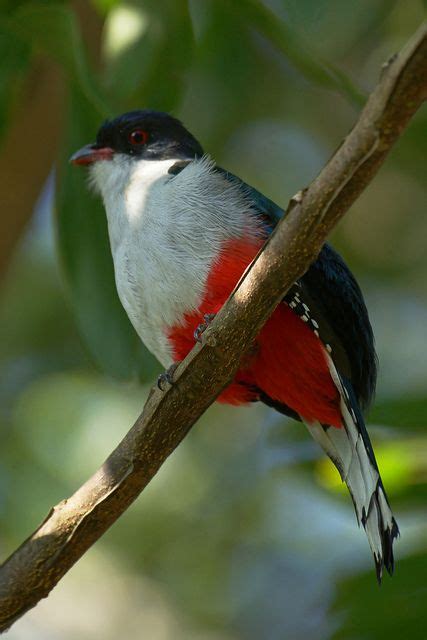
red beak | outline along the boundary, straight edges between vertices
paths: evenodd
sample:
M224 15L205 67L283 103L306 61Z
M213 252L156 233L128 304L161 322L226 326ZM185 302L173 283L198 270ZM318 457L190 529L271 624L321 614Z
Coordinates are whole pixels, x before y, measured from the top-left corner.
M77 165L89 165L97 161L102 160L112 160L114 154L114 150L109 147L98 147L94 144L90 144L85 146L72 155L70 159L70 163Z

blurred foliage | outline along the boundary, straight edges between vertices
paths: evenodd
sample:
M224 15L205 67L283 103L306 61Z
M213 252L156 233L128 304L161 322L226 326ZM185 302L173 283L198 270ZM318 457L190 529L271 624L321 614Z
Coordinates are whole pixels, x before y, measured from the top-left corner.
M366 640L375 640L379 638L410 638L414 640L425 640L425 609L423 604L426 594L425 578L427 570L427 556L423 554L403 559L400 564L398 585L396 580L385 590L377 591L369 581L368 576L360 576L350 581L342 590L337 602L337 610L343 612L351 605L352 615L344 614L342 628L333 636L334 640L346 640L350 638L366 638ZM371 606L374 598L376 607Z
M19 140L19 124L42 64L60 69L66 89L57 176L49 176L2 284L0 292L0 425L2 444L0 467L0 549L5 557L56 503L77 487L105 457L139 413L148 387L159 367L138 340L116 295L104 213L98 199L88 191L83 173L67 165L70 154L93 139L103 119L137 106L169 110L182 119L217 161L284 206L295 191L311 180L353 123L364 96L376 81L381 64L403 44L425 15L422 0L173 0L13 1L0 1L0 152L12 129L18 132L15 147L29 173L39 159L29 139ZM419 112L384 167L335 232L333 240L362 283L371 313L381 365L377 400L368 417L385 482L403 533L397 545L397 575L377 589L366 539L356 528L351 505L334 469L307 437L304 428L262 407L236 409L213 406L163 468L141 498L43 602L9 631L10 639L142 637L158 640L258 640L424 638L425 614L427 463L427 288L425 190L426 111ZM14 211L2 211L0 232L12 224ZM23 194L27 185L18 183L0 186ZM51 122L34 122L34 127L49 127Z

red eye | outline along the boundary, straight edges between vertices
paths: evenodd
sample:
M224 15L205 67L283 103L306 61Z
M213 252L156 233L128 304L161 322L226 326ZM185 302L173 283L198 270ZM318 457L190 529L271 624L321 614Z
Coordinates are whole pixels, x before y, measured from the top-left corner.
M148 140L148 134L145 130L138 129L131 132L128 137L129 142L133 145L138 146L145 144Z

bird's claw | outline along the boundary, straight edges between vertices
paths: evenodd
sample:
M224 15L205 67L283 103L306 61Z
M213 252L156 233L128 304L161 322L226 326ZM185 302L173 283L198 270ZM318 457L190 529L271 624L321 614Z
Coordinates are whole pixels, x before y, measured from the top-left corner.
M214 318L216 314L212 313L209 313L204 315L204 321L198 325L194 332L194 338L197 342L201 342L202 341L201 337L203 333L208 327Z
M159 375L157 381L157 386L161 391L165 391L165 384L169 384L171 387L174 383L174 379L173 376L179 364L179 362L173 364L164 372Z

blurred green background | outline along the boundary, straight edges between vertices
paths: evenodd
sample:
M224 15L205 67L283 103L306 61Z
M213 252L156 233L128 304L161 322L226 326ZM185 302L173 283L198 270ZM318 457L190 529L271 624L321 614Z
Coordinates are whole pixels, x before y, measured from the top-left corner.
M160 108L180 117L218 162L284 206L293 193L313 178L353 123L385 60L398 50L425 17L422 0L176 0L40 2L0 1L0 369L0 553L4 559L45 516L50 506L68 495L99 465L137 417L159 367L138 342L116 298L102 207L86 188L84 173L66 165L69 154L92 139L105 117L136 107ZM261 406L249 409L212 406L136 503L61 582L51 595L10 630L10 640L49 640L139 638L154 640L360 640L427 637L427 285L425 185L426 110L419 112L374 181L334 232L333 240L361 282L370 309L380 361L377 400L367 421L402 535L396 546L396 575L378 588L367 542L355 522L352 505L335 472L301 426Z

